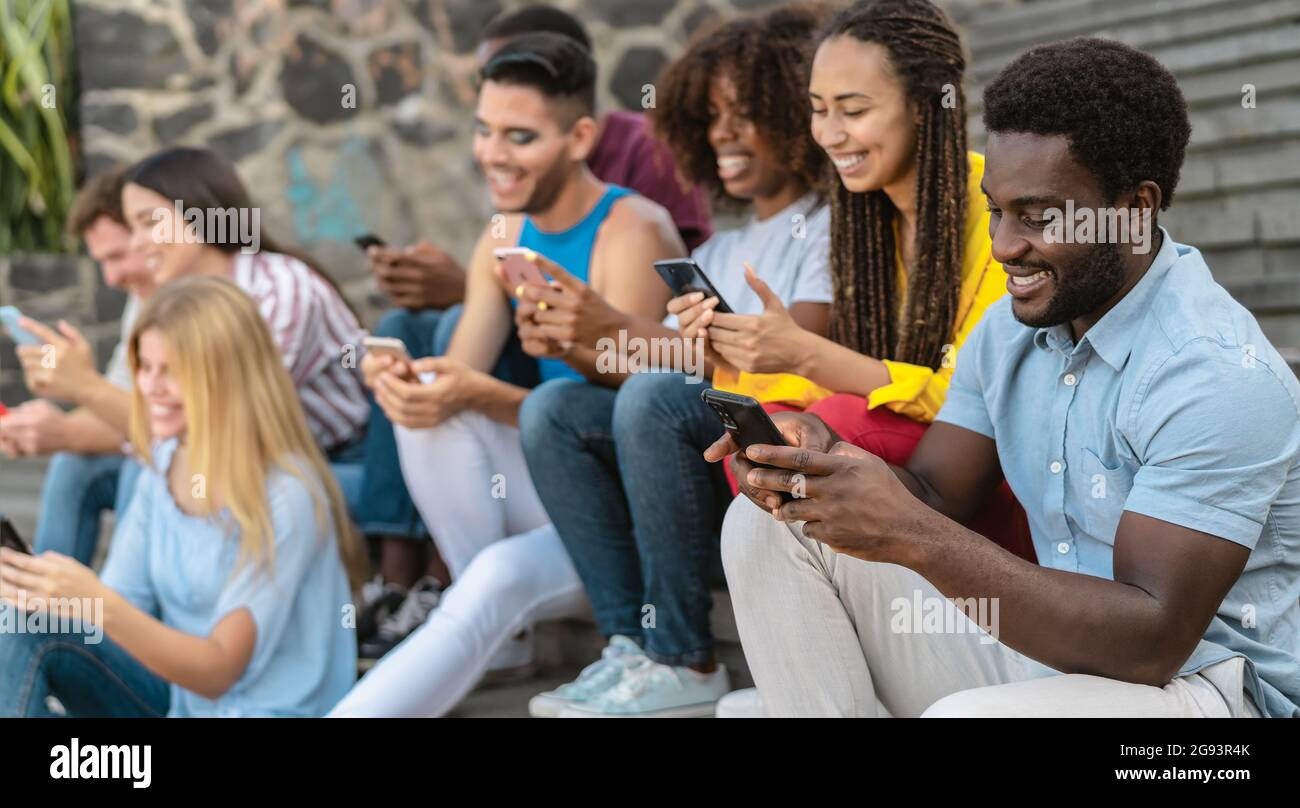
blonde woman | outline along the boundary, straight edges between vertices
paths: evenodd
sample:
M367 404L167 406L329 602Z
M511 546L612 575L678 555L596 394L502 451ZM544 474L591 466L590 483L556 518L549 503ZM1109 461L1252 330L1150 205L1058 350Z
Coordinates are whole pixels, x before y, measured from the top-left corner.
M355 635L343 619L351 601L347 568L360 554L337 487L312 437L288 374L254 302L227 280L210 276L182 279L158 291L143 308L129 341L129 359L135 380L130 423L131 440L146 466L131 504L116 531L102 578L72 558L51 552L33 557L5 550L0 555L0 619L50 617L47 633L0 633L0 716L49 716L51 695L72 716L312 716L324 714L348 689L355 677ZM77 608L87 620L70 626L51 619Z

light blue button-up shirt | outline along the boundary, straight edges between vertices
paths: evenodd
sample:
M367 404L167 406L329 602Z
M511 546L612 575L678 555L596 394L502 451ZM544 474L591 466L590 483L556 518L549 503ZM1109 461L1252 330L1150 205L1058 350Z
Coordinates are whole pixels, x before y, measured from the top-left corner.
M991 306L962 349L946 401L937 419L992 437L1007 480L1027 512L1040 565L1112 580L1115 531L1125 510L1211 534L1252 549L1245 570L1224 599L1203 638L1178 675L1187 675L1235 655L1247 657L1247 689L1266 715L1300 717L1300 383L1260 329L1254 317L1215 282L1198 249L1174 242L1162 228L1163 242L1150 268L1137 285L1075 344L1069 325L1035 330L1016 321L1008 297Z

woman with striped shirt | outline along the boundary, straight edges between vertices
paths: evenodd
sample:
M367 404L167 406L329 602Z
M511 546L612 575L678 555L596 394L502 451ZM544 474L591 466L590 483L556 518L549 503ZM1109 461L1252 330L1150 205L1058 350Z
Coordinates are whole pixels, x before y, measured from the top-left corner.
M348 346L359 346L363 333L357 318L334 283L307 259L284 250L260 230L260 213L231 165L212 151L179 146L162 151L137 163L126 173L122 208L132 229L132 248L142 252L159 286L184 275L213 274L227 277L254 300L271 333L297 390L314 439L325 452L337 452L361 436L370 411L359 374L344 358Z

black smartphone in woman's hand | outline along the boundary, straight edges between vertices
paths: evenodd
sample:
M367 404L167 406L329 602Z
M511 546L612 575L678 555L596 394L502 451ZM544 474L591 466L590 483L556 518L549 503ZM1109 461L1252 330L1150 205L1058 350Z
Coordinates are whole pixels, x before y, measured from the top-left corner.
M33 553L26 543L22 540L17 531L9 520L0 514L0 546L8 548L29 555Z
M671 289L675 298L695 292L703 292L706 298L717 297L719 302L715 309L719 313L731 314L733 311L719 293L695 261L690 258L659 260L653 263L654 269Z

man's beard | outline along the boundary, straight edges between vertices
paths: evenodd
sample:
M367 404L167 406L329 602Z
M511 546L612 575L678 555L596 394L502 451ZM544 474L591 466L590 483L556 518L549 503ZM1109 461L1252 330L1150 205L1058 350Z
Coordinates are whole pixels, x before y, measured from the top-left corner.
M549 210L555 203L567 182L568 164L565 160L561 159L538 178L532 193L520 209L514 212L535 215Z
M1012 308L1016 319L1024 325L1036 328L1045 328L1067 323L1098 309L1120 291L1125 281L1125 267L1117 246L1109 241L1096 245L1063 275L1051 264L1020 264L1029 268L1051 270L1055 290L1042 315L1030 318L1023 317Z

